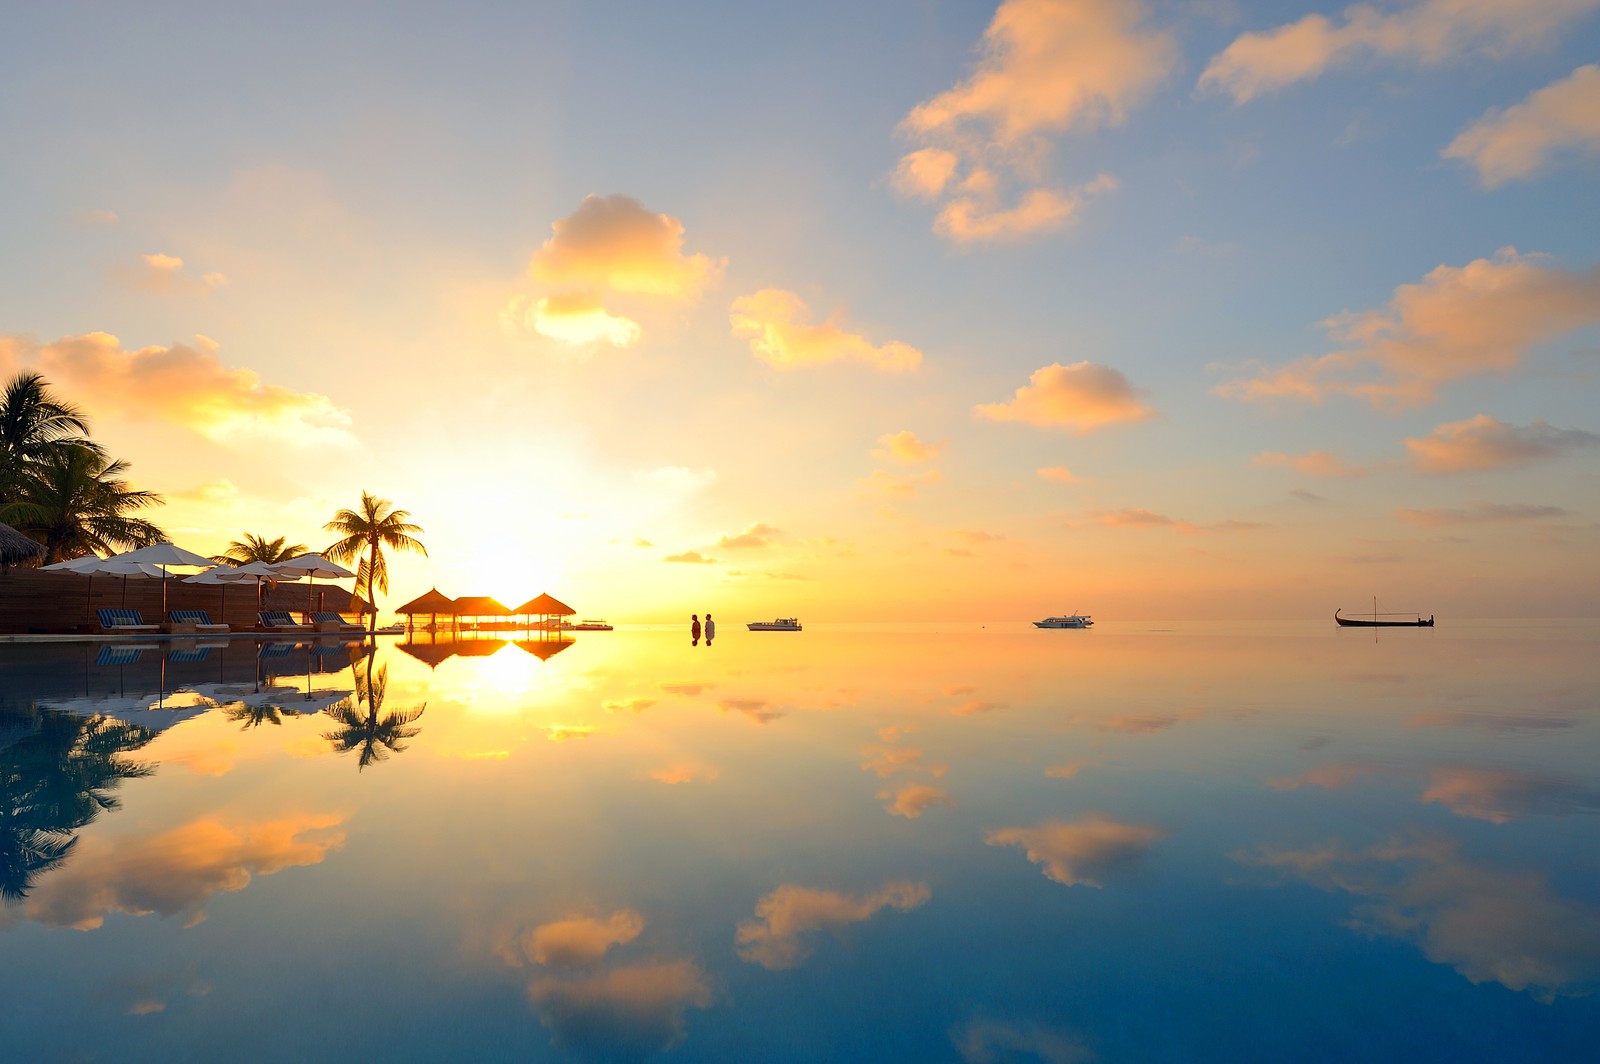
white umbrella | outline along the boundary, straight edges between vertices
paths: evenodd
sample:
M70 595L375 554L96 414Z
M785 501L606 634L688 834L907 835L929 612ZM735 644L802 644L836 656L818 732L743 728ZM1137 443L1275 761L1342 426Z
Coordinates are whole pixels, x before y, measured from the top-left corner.
M126 599L126 578L130 576L155 578L165 576L164 571L157 565L136 561L128 561L122 556L104 558L91 554L43 567L43 570L75 572L90 577L86 599L86 614L89 609L92 595L92 576L98 574L121 575L124 579L124 607Z
M250 577L235 575L237 571L235 567L228 565L218 565L213 568L192 576L185 578L184 582L197 584L216 585L222 587L222 601L219 610L225 616L226 596L226 584L242 581ZM220 617L216 619L220 621L224 619Z
M257 583L258 595L258 612L261 604L260 595L260 587L262 583L280 581L293 582L299 577L290 577L277 571L273 564L257 561L233 569L219 578L227 580L253 580Z
M113 561L146 563L160 567L163 579L162 594L162 612L164 616L167 608L167 594L165 581L167 567L211 567L216 564L212 559L178 547L170 542L161 542L114 556Z
M284 561L271 564L271 568L286 577L297 579L301 577L309 577L307 604L307 613L311 613L311 605L315 578L319 576L335 579L351 578L356 574L318 554L306 554Z

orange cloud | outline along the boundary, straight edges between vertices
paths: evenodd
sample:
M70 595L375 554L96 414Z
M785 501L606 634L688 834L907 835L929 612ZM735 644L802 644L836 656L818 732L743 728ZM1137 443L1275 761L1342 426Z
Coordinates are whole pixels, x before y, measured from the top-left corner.
M1075 217L1090 198L1117 189L1118 183L1110 174L1102 174L1085 184L1066 190L1039 188L1031 189L1022 194L1015 206L1008 208L997 206L989 195L970 195L954 200L943 207L934 221L934 231L958 243L964 244L984 241L1015 240L1062 228Z
M1469 419L1438 425L1427 437L1404 440L1415 466L1420 472L1446 474L1500 469L1555 458L1566 452L1600 444L1600 435L1577 430L1558 429L1539 419L1524 427L1501 422L1489 415L1481 414Z
M1439 386L1461 377L1513 370L1533 345L1600 321L1600 266L1579 274L1547 265L1544 255L1521 255L1509 247L1490 259L1477 259L1463 267L1437 266L1418 284L1401 285L1386 309L1343 313L1320 323L1344 349L1320 356L1307 356L1249 379L1230 382L1214 390L1221 396L1250 400L1292 398L1319 403L1328 394L1351 394L1378 406L1402 407L1435 400Z
M1507 770L1451 767L1434 770L1421 799L1424 803L1439 803L1460 816L1504 824L1524 816L1539 814L1561 816L1600 811L1600 790L1562 779L1541 777Z
M713 998L711 986L704 972L690 959L676 959L621 967L583 978L545 978L534 981L528 988L529 999L556 1046L605 1059L635 1059L671 1049L681 1043L685 1035L685 1014L688 1008L708 1008Z
M115 226L121 222L116 211L102 208L81 208L71 212L68 216L69 221L76 225L87 227L106 226Z
M764 725L785 716L785 711L774 709L769 701L763 699L745 698L724 699L719 703L721 710L737 712L756 723Z
M1039 478L1060 483L1084 483L1085 479L1074 474L1067 467L1058 466L1056 467L1041 467L1035 472Z
M630 909L621 909L603 918L588 916L573 916L540 925L527 934L524 944L525 955L535 963L549 967L570 968L592 965L600 961L611 947L633 941L644 929L645 921L639 913Z
M1457 0L1420 0L1390 12L1365 3L1351 6L1338 23L1318 13L1269 31L1242 35L1210 61L1199 82L1199 89L1227 92L1239 104L1258 94L1317 77L1332 67L1349 64L1368 54L1432 65L1471 54L1494 58L1542 45L1567 24L1597 5L1597 0L1492 0L1486 3Z
M935 443L923 441L909 429L896 433L886 434L878 438L879 448L872 451L872 456L881 461L891 461L906 464L916 464L933 461L940 457L948 445L946 440Z
M649 779L668 785L677 785L694 782L713 782L719 778L720 774L719 770L713 766L680 763L651 771L647 775Z
M954 802L944 787L932 784L916 782L906 782L894 787L881 789L877 794L879 800L885 801L887 810L892 814L916 820L929 808L935 805L953 806Z
M1600 978L1600 907L1556 896L1542 878L1524 870L1504 870L1472 863L1461 856L1453 843L1440 839L1399 840L1353 852L1336 843L1305 851L1266 849L1236 859L1292 876L1322 890L1343 892L1364 899L1347 924L1355 931L1415 943L1432 963L1449 965L1474 984L1497 982L1514 991L1531 990L1546 1001L1562 994L1582 994Z
M1170 34L1142 28L1143 7L1133 0L1004 0L985 32L979 59L967 80L915 107L901 124L901 134L921 145L902 157L891 180L900 195L927 200L945 199L934 230L958 243L1022 237L1061 228L1089 196L1116 186L1109 174L1071 191L1050 187L1046 175L1052 135L1118 124L1177 63L1177 49Z
M705 564L715 564L718 559L702 555L698 552L693 550L667 556L662 559L670 563Z
M242 823L207 817L151 837L117 838L82 837L71 861L43 882L23 904L26 916L47 925L88 930L100 927L108 913L183 915L187 927L205 920L203 906L213 894L243 891L256 875L271 875L288 868L318 864L345 843L342 815L302 814Z
M264 384L254 371L222 365L215 342L200 336L194 345L150 346L135 350L124 349L115 335L96 332L39 345L28 337L0 337L0 362L29 363L97 415L135 420L160 420L184 426L218 443L268 440L280 444L310 447L353 444L350 414L324 395Z
M725 549L757 549L769 546L773 538L782 534L781 530L764 523L756 523L738 535L731 536L725 535L720 538L717 545Z
M203 294L213 291L228 284L228 278L220 272L207 272L195 279L184 271L184 262L182 258L162 253L153 253L140 256L141 265L129 275L132 281L139 286L156 292L189 292Z
M870 893L854 896L835 891L807 888L792 884L782 885L759 900L755 909L755 919L740 922L736 934L736 947L740 958L771 970L797 968L810 954L813 948L801 937L819 930L838 931L851 924L865 921L886 908L907 912L926 903L932 894L926 883L891 882Z
M1444 157L1462 159L1475 169L1482 184L1490 188L1535 175L1553 155L1569 149L1592 155L1600 151L1600 65L1591 64L1577 68L1570 76L1535 92L1524 101L1505 110L1489 112L1455 138L1441 153Z
M552 223L553 234L534 255L529 269L536 280L552 284L691 299L719 278L727 260L714 260L702 254L687 256L683 253L684 225L672 216L650 212L632 198L620 194L602 197L590 194L571 216Z
M604 343L617 348L627 348L638 342L642 335L641 327L634 320L608 312L598 296L588 291L537 298L522 296L514 297L502 313L502 322L512 332L529 330L573 347Z
M1011 402L979 404L975 409L978 416L996 421L1020 421L1040 427L1070 429L1081 435L1113 424L1143 420L1155 416L1156 411L1139 400L1139 394L1119 370L1085 361L1066 366L1055 363L1037 370L1031 375L1029 384L1017 389Z
M1361 777L1378 771L1374 766L1349 764L1324 766L1310 770L1298 777L1275 777L1267 781L1267 786L1274 791L1293 791L1308 787L1315 787L1328 790L1341 789Z
M1030 1059L1046 1064L1088 1064L1098 1058L1078 1037L1035 1024L1019 1024L989 1019L978 1019L970 1022L958 1031L952 1031L951 1040L964 1064L994 1064L999 1061Z
M1426 527L1494 522L1510 522L1536 520L1549 520L1570 516L1570 512L1560 507L1524 504L1502 504L1480 501L1472 503L1466 508L1414 510L1404 509L1394 511L1395 518L1406 523Z
M1031 862L1041 865L1047 878L1068 886L1083 885L1099 888L1105 879L1132 864L1165 834L1152 826L1116 822L1097 814L1072 823L1050 820L1030 828L1010 827L989 831L985 842L992 846L1016 846L1022 848Z
M1096 518L1098 523L1112 527L1188 527L1186 523L1156 512L1140 508L1127 508L1119 511L1097 513Z
M730 320L734 337L748 338L752 352L770 365L784 369L847 360L860 361L886 372L902 372L916 369L922 361L921 351L897 340L876 346L860 335L845 331L838 323L836 314L821 324L805 324L802 319L809 315L809 308L799 296L786 290L767 288L735 299L730 308Z
M1300 455L1291 455L1279 453L1265 453L1255 456L1252 463L1259 466L1281 466L1290 468L1301 474L1323 478L1353 478L1367 475L1373 471L1370 467L1352 466L1330 451L1319 450Z
M1047 767L1044 771L1044 775L1049 778L1074 779L1083 769L1098 766L1101 762L1093 760L1077 760Z

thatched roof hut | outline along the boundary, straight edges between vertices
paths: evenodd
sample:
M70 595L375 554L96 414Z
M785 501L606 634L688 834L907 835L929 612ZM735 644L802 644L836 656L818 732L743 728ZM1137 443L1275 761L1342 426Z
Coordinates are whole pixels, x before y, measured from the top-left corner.
M556 654L574 645L574 640L568 639L543 639L539 640L521 640L516 642L517 646L542 660L548 660Z
M46 555L46 549L40 544L8 525L0 523L0 567L34 565L42 561Z
M541 616L570 616L576 613L574 609L551 596L547 593L543 593L519 607L513 612L518 615Z
M406 615L424 614L437 615L456 615L456 601L444 595L435 588L425 594L398 608L395 613Z
M501 617L510 616L511 612L506 606L491 596L463 596L456 599L452 613L461 617Z
M440 644L403 643L398 645L398 649L427 664L431 669L435 669L443 662L456 654L455 644L448 643Z

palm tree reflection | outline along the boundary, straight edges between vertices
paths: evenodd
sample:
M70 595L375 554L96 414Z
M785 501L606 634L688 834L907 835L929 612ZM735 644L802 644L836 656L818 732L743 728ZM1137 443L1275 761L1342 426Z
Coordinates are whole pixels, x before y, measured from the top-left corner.
M406 750L405 742L419 734L420 728L410 726L427 709L425 704L408 710L391 712L379 717L386 693L388 674L387 664L373 672L375 655L367 655L364 671L351 664L356 690L354 704L348 699L324 710L341 727L322 736L339 752L358 751L358 771L374 763L386 760L391 752L397 753Z
M101 811L115 809L121 804L112 793L123 780L153 775L155 765L123 759L119 754L144 747L157 735L154 730L106 717L84 717L68 712L41 710L35 732L0 752L0 898L11 903L25 899L38 876L62 864L78 842L76 831L94 820Z

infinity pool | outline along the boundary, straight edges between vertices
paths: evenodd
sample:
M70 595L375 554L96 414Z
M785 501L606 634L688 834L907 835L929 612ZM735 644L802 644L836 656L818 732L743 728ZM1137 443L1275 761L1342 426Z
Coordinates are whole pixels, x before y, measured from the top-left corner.
M1104 625L1092 631L1039 631L1021 624L836 627L754 634L727 625L710 647L675 629L580 633L575 641L342 644L0 644L0 954L7 974L0 1061L373 1060L997 1061L1592 1060L1600 1027L1600 631L1592 624L1483 624L1456 630L1370 633L1318 625Z

